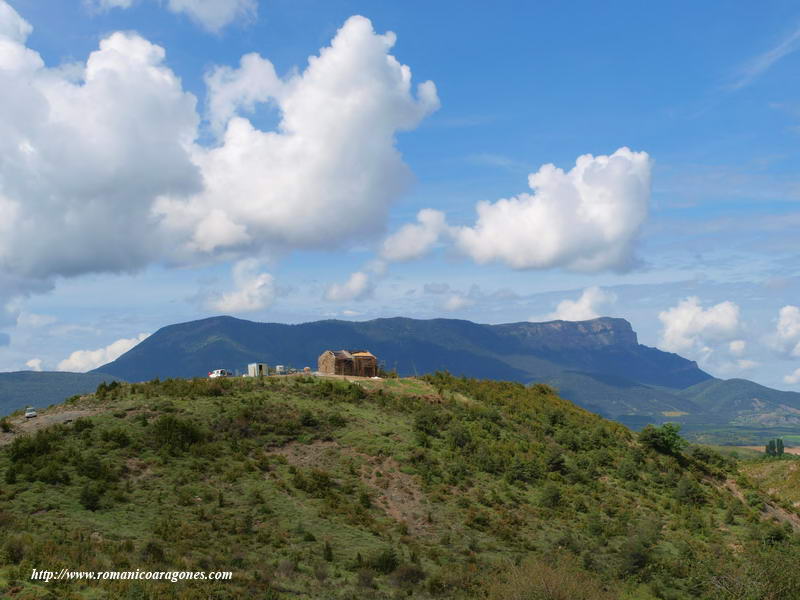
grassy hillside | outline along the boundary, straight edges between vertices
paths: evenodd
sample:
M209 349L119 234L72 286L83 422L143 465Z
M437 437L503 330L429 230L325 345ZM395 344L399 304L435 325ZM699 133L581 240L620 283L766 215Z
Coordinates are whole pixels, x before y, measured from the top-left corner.
M746 463L742 467L742 471L769 493L775 497L791 503L796 507L800 507L800 457L787 454L780 458L769 458L762 455L759 460Z
M75 400L68 411L92 415L26 435L16 434L0 453L0 552L0 591L13 598L348 598L629 599L779 599L800 598L800 580L793 570L780 567L800 560L797 517L790 504L775 502L737 471L737 463L707 448L685 449L668 429L648 430L642 437L561 400L547 386L471 380L440 374L422 379L349 382L301 377L225 380L183 380L102 386L98 394ZM85 570L140 569L234 572L231 583L108 582L96 585L30 582L31 568L57 570L64 568Z

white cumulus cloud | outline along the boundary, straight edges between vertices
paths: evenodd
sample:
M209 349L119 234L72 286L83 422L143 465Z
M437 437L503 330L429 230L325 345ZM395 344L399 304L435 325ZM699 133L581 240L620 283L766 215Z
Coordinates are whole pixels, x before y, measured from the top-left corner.
M123 338L116 341L106 347L94 350L79 350L74 352L67 358L59 362L57 369L60 371L77 372L87 372L114 360L147 338L151 334L145 333L141 333L136 337L128 339Z
M134 34L114 33L100 42L100 46L74 74L47 68L38 54L23 45L24 40L0 36L0 89L14 89L15 94L0 94L0 213L5 215L0 224L0 273L10 278L46 280L57 275L72 276L90 272L134 270L159 257L163 244L150 208L158 194L187 193L200 189L201 177L188 152L198 124L194 96L183 91L179 80L164 64L165 50Z
M380 254L384 260L395 262L412 260L424 256L438 241L441 235L448 230L444 213L431 209L422 209L417 215L417 223L404 225L396 232L387 238L383 243Z
M501 261L516 269L538 269L561 267L577 271L597 271L607 269L626 269L633 260L634 244L647 215L650 196L651 161L647 153L621 148L609 156L580 155L571 171L566 172L551 164L545 165L528 177L532 192L493 202L482 202L477 205L478 220L473 227L461 227L455 234L459 248L480 264Z
M273 275L260 271L260 263L255 259L244 259L235 265L233 271L233 277L236 289L209 300L208 307L213 310L225 313L237 313L250 312L264 309L270 306L274 300L276 293Z
M443 310L451 312L457 311L473 305L474 301L466 296L459 294L453 294L446 299L442 305Z
M681 301L677 305L659 313L658 317L663 326L659 345L662 349L678 353L697 360L700 364L727 372L754 368L758 363L744 357L748 344L741 337L744 331L744 324L741 318L739 305L727 300L704 309L698 297L688 297Z
M785 355L795 357L800 356L800 307L791 305L786 305L779 310L778 320L774 334L767 339L772 348Z
M218 135L222 133L229 120L241 111L252 112L258 103L268 102L272 98L277 98L284 88L283 82L279 79L271 62L253 52L240 58L240 65L237 70L227 66L217 66L205 76L205 80L208 92L207 101L208 119L214 132Z
M52 69L25 43L32 27L4 0L0 0L0 90L14 90L14 94L0 94L0 311L0 326L15 322L20 310L19 298L51 289L57 277L74 277L90 273L133 272L154 263L193 265L265 254L278 255L297 249L333 248L382 232L389 209L411 177L396 147L396 132L411 129L439 106L433 82L412 86L410 69L389 54L396 38L393 33L377 34L365 17L350 17L328 46L309 59L308 67L279 79L269 61L256 55L245 55L236 68L220 67L209 71L207 116L221 136L212 147L200 146L197 101L165 63L166 50L133 33L112 32L84 62ZM171 1L172 10L241 12L254 2ZM261 102L273 103L281 118L275 131L261 131L243 116Z
M394 144L396 131L412 129L439 105L434 84L424 81L413 95L410 70L388 53L395 41L395 34L376 35L369 20L353 16L341 27L331 45L309 60L308 69L277 84L270 75L264 88L265 61L252 57L238 68L211 77L214 93L210 109L217 128L235 110L246 109L267 97L265 88L281 88L272 100L282 116L277 131L261 131L240 115L229 119L219 146L193 154L204 176L204 192L190 197L163 197L155 206L166 227L179 237L190 238L186 248L190 253L262 248L282 250L297 248L329 248L360 236L369 236L383 229L389 207L409 182L409 172ZM216 232L215 208L225 212L224 236L210 241L203 231L204 226ZM252 70L263 74L259 77L250 77Z
M573 300L565 299L558 304L555 311L546 317L550 320L580 321L593 319L600 316L604 308L616 302L617 296L612 292L608 291L596 286L593 286L585 289L577 300Z
M25 364L30 370L38 372L42 372L42 363L43 363L42 359L36 358L28 360Z
M791 373L783 377L783 381L788 384L793 385L800 383L800 367Z
M183 13L198 24L211 32L216 32L235 21L240 20L255 20L258 6L256 0L168 0L168 9L175 13Z
M166 8L173 13L186 15L194 22L210 32L218 32L228 25L236 21L251 21L256 18L258 6L257 0L155 0L160 4L166 4ZM115 8L126 9L134 5L135 0L84 0L84 4L91 10L101 12L108 11Z
M351 274L347 281L342 284L333 284L328 287L325 293L325 299L331 301L338 302L363 299L372 292L372 286L368 274L362 271L358 271Z

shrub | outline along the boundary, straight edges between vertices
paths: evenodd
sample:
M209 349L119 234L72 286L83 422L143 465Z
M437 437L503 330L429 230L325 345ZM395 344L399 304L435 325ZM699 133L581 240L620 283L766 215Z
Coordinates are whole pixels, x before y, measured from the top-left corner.
M7 433L12 431L12 426L9 421L5 418L1 419L0 420L0 430Z
M369 567L382 574L388 574L395 570L399 564L399 560L396 552L392 547L387 547L372 557L368 562Z
M626 480L631 481L638 480L639 470L635 462L630 458L626 458L620 464L618 472L620 477Z
M101 440L112 443L120 448L128 446L131 441L129 435L121 427L108 430L104 430L101 435Z
M657 427L648 424L639 434L639 441L644 445L658 452L665 454L675 455L679 454L687 444L685 440L679 436L680 425L673 423L666 423L662 427Z
M537 559L529 559L518 566L512 567L493 583L488 586L488 600L614 600L619 596L605 588L600 580L589 573L572 566L570 560L559 561L557 564L551 565Z
M560 505L562 498L560 490L555 484L548 483L541 489L539 497L539 504L544 507L549 508L555 508Z
M399 565L392 573L391 576L392 583L398 587L418 584L425 579L426 574L418 565L410 564Z
M692 479L685 476L683 476L679 481L675 491L675 498L680 502L698 505L705 502L705 496L703 491L699 484Z
M523 460L518 457L514 457L506 472L506 479L511 482L518 481L529 483L534 482L542 476L542 468L538 463L528 460Z
M73 429L77 434L85 430L94 428L94 423L90 420L86 418L80 418L75 420L73 424Z
M101 487L96 484L87 484L82 488L79 499L81 504L86 510L95 511L99 509L102 492Z
M151 430L156 446L160 449L166 449L171 452L185 451L191 446L202 441L204 436L202 430L195 424L187 420L181 419L172 415L163 415L156 421Z
M145 562L152 563L160 563L165 561L165 552L161 545L158 542L150 540L141 550L141 557Z
M110 474L106 466L100 459L98 455L93 453L88 453L79 460L76 466L76 469L79 474L94 480L108 479L110 478Z
M3 548L3 555L7 564L19 564L23 559L25 555L25 547L22 541L18 538L9 538L6 542Z

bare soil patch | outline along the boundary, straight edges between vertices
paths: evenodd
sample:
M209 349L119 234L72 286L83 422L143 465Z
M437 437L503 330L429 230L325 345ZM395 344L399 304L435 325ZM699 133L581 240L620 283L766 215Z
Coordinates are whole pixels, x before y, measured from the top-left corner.
M71 422L80 418L94 415L103 411L101 407L95 408L76 408L61 406L44 411L40 411L37 417L27 419L23 416L7 419L13 428L12 432L0 432L0 447L9 444L18 436L32 433L38 430L55 424Z
M417 535L425 533L429 527L427 516L428 512L428 503L416 476L401 472L399 463L391 457L377 457L357 452L350 448L343 448L333 441L317 441L310 444L304 444L293 442L279 448L272 449L269 454L284 456L289 464L309 468L325 468L343 456L361 459L362 463L359 474L361 481L375 493L374 503L390 517L400 523L404 523L408 529L409 533Z

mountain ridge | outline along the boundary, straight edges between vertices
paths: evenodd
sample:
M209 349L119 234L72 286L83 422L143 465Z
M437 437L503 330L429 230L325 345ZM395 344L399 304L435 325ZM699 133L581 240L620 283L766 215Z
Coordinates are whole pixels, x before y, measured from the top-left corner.
M555 386L564 397L593 412L637 428L647 423L679 422L694 429L717 427L787 427L800 429L800 393L775 391L746 380L720 380L701 370L695 361L639 343L637 334L626 319L602 317L585 321L559 321L486 324L457 319L418 319L394 317L360 321L329 319L297 324L264 323L227 316L219 316L165 326L118 359L96 369L129 381L202 376L215 367L243 371L249 361L315 368L318 355L327 348L367 348L377 355L383 367L405 376L440 371L484 379L511 380L523 383L543 382Z

